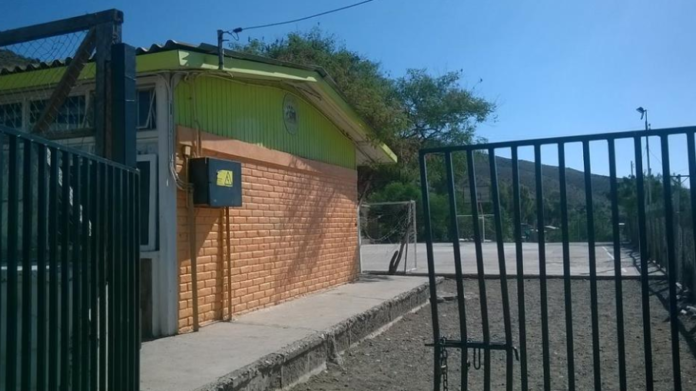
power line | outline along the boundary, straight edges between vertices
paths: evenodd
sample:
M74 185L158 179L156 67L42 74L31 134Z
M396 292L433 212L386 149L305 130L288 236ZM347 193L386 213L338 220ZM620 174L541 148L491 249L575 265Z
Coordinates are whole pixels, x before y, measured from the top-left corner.
M300 18L281 22L278 22L261 25L246 27L238 27L227 33L234 33L236 34L246 30L258 29L276 26L288 24L306 20L317 17L337 12L356 7L373 1L375 0L366 0L357 3L331 10Z

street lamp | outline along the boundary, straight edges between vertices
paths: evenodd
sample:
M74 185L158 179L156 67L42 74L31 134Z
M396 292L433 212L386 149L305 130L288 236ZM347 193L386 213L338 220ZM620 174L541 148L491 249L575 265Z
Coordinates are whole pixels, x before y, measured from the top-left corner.
M650 183L651 173L651 167L650 160L651 162L649 142L649 138L646 134L646 148L647 158L648 178L648 182L647 201L649 205L651 202L651 187ZM641 106L635 110L641 114L641 120L645 119L645 129L646 133L649 129L648 116L648 110Z

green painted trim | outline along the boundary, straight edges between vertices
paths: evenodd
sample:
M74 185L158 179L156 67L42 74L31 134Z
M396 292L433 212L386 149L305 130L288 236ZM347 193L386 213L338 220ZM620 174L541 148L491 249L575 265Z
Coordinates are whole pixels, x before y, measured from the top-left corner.
M370 139L374 132L360 117L350 105L345 100L339 93L337 89L332 86L323 78L319 83L323 91L329 95L332 100L338 104L339 108L349 116L350 120L356 124L358 129L361 131L363 136ZM380 142L374 141L373 144L384 152L392 162L397 163L398 158L394 152L385 144Z
M222 71L230 73L234 76L241 76L252 79L277 80L293 80L307 82L316 82L318 81L316 72L308 71L300 69L286 67L247 60L237 59L226 57L224 61L224 68ZM218 60L217 56L191 51L179 50L180 66L183 68L187 68L218 71Z

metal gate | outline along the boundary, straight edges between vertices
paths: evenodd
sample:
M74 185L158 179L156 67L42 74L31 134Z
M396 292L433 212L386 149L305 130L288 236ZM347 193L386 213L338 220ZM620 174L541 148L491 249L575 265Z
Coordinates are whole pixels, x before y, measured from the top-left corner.
M135 164L135 60L133 47L121 43L122 11L111 10L0 32L0 272L0 390L139 390L139 234L140 180ZM97 155L63 145L66 139L81 140L95 138Z
M138 277L139 175L134 169L27 134L0 127L0 181L2 233L0 237L2 268L0 339L3 364L1 368L4 390L55 389L67 390L138 389L139 345Z
M694 356L692 337L683 323L689 316L679 316L694 295L680 283L692 277L680 274L676 252L674 194L689 198L691 226L696 222L696 150L694 142L695 127L685 127L459 146L422 149L419 156L430 287L433 334L434 390L448 389L448 356L451 351L461 352L461 389L491 390L491 355L500 354L505 379L495 379L507 389L647 389L682 389L682 365ZM457 333L443 334L436 281L438 263L433 252L433 228L430 196L434 185L428 183L428 164L444 171L445 183L439 183L440 189L448 198L448 225L456 285L456 312L459 316ZM462 203L457 191L468 192L472 220L478 221L481 210L478 201L477 181L486 176L490 183L491 211L494 217L495 245L482 242L480 225L472 224L474 243L461 243L457 215ZM569 208L568 175L581 173L584 180L583 242L587 253L571 260L571 233L574 228L569 226ZM520 168L523 163L534 172L534 245L533 268L529 268L530 245L525 243ZM649 254L646 217L646 209L658 209L662 213L664 261L662 265L651 262L657 254ZM658 140L661 162L660 176L643 173L644 141L648 137ZM500 338L492 336L489 310L491 285L499 284L503 326ZM572 313L579 311L575 286L588 282L589 286L588 332L572 326L579 321ZM509 154L511 204L502 206L497 154ZM481 335L473 335L467 314L480 309L471 306L465 292L466 284L478 285L480 308ZM690 176L689 188L674 188L670 163L674 154L683 156ZM597 235L600 229L608 229L610 239L603 250L613 259L608 275L598 275ZM551 244L546 237L556 233L562 269L555 275L548 270ZM531 346L529 340L529 319L531 307L540 317L540 346ZM617 176L617 154L619 150L623 159L635 159L635 174L619 180ZM545 202L558 202L560 216L558 233L545 220ZM582 162L581 171L566 168L568 146L578 147ZM643 317L636 317L636 334L626 335L627 323L635 321L623 315L634 301ZM635 273L625 267L629 243L623 243L622 236L635 239ZM559 312L549 313L549 284L559 284ZM606 161L608 174L603 180L592 174L592 160ZM494 277L486 269L484 247L491 248L498 272ZM609 182L606 199L599 199L593 188L600 180ZM607 310L607 298L598 295L598 284L612 293L609 317L599 315ZM620 187L635 196L635 211L622 204L628 196L619 194ZM607 206L607 228L595 221L601 206ZM656 329L653 317L663 313L669 327ZM591 359L579 360L577 350L591 345ZM600 335L611 329L611 351L601 343ZM544 192L550 180L558 181L558 192L547 196ZM505 247L505 221L513 226L509 245ZM635 284L639 297L624 297L624 290ZM533 150L533 163L519 158L522 150ZM548 151L553 152L554 167L541 164ZM633 351L627 351L628 338L642 340ZM530 359L530 349L541 349L540 362ZM550 345L550 333L563 336L553 349ZM471 371L477 369L483 372L478 382L471 382ZM474 246L474 255L468 259L462 253L467 245ZM684 148L687 156L670 150L676 143ZM659 332L669 343L657 345L654 339ZM580 263L588 268L588 274L573 272ZM653 189L653 201L647 205L646 188ZM655 280L665 285L662 292L651 286ZM617 370L606 371L608 360L616 363ZM627 367L641 369L639 374L627 375ZM539 379L530 379L533 368L539 368ZM559 363L561 370L551 368L551 361ZM486 167L475 167L475 161L484 161ZM691 346L691 351L680 349L680 344ZM563 325L551 331L549 323ZM524 300L533 293L538 300ZM657 364L672 370L654 369ZM653 357L656 350L661 352L659 358ZM663 300L656 306L656 297ZM694 235L687 241L696 242Z

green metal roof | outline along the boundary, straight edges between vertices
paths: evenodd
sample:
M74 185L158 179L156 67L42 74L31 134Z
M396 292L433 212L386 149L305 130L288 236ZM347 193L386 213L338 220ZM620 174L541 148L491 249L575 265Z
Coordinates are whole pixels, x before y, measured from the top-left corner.
M334 81L322 67L301 65L224 49L224 69L218 70L217 47L208 44L192 45L169 40L163 45L153 45L148 48L143 47L137 48L137 73L148 73L171 70L196 70L214 73L219 72L242 79L281 83L290 85L321 111L353 140L359 152L359 163L375 162L392 163L397 161L397 157L386 144L374 141L374 131L364 122L347 102ZM61 61L0 68L0 91L18 88L35 88L60 79L65 68L71 59ZM81 79L89 79L94 73L94 63L89 63L81 74ZM34 72L42 72L48 75L36 78Z

